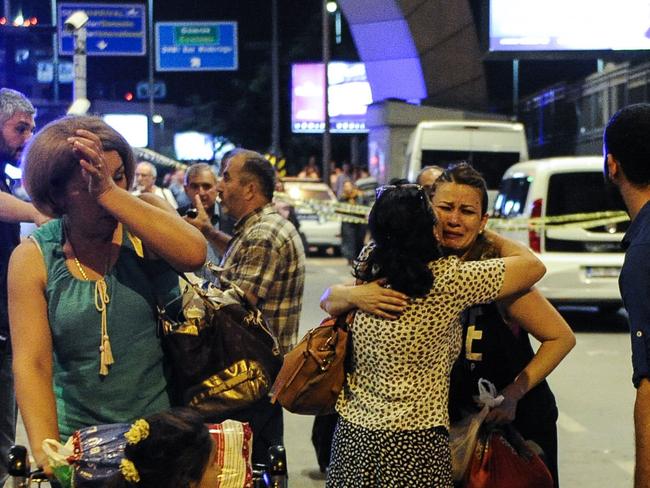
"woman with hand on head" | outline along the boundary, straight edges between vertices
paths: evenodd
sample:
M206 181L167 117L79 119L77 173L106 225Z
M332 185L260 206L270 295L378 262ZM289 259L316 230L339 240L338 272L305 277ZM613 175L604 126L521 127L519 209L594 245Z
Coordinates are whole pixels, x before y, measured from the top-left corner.
M530 287L544 274L544 266L530 251L520 244L495 236L493 241L503 258L464 263L455 256L442 257L434 234L435 218L427 195L419 185L391 185L377 189L378 197L369 215L369 228L374 242L361 254L354 272L357 279L366 282L383 279L388 286L408 297L408 302L398 319L388 320L362 311L358 311L351 326L352 348L351 369L336 406L340 417L334 437L327 479L327 488L351 486L372 487L379 486L452 487L451 462L448 434L448 385L450 370L461 348L461 314L468 307L517 293ZM326 294L320 303L328 312L338 314L349 305L336 303L331 294Z
M34 457L39 465L50 471L41 444L45 438L65 439L77 429L90 425L124 422L169 408L170 402L155 311L158 298L177 294L178 277L172 267L180 271L199 268L205 260L206 244L199 231L184 221L163 201L155 197L134 197L127 191L133 178L134 160L130 147L123 137L97 117L66 117L48 124L32 139L24 159L24 184L35 206L42 212L54 218L19 246L11 257L8 282L16 394Z

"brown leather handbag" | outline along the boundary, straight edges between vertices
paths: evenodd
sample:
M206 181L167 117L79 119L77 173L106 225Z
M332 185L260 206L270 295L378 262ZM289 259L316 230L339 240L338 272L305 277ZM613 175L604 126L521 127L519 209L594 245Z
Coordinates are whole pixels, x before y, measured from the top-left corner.
M351 339L347 326L352 323L354 312L350 312L347 316L329 317L323 320L320 325L310 330L297 345L284 358L283 364L271 390L272 403L278 401L285 409L296 414L319 415L333 413L338 396L344 384L346 372L346 357L349 353L348 344Z

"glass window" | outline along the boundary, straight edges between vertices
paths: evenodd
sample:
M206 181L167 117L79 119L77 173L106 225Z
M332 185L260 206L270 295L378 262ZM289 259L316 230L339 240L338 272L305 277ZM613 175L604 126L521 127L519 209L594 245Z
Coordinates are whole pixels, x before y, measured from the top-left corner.
M629 88L628 93L628 104L640 103L645 101L645 85L638 86Z
M605 126L606 120L606 115L604 111L604 98L605 92L603 91L592 94L593 100L593 128L599 129Z
M569 214L595 212L613 210L625 210L624 204L614 191L609 191L605 186L603 174L599 172L576 172L572 173L559 173L551 176L549 182L548 199L545 212L549 216L555 216Z
M477 151L436 151L426 150L422 152L422 167L429 165L437 165L443 168L455 163L466 161L482 174L486 181L488 188L498 188L501 178L506 170L521 159L518 152L499 152Z
M580 127L585 129L589 129L593 128L592 119L592 113L591 96L584 96L581 100L580 107L581 105L580 120Z
M496 198L493 215L496 217L516 217L521 215L525 208L528 191L532 178L528 177L506 178L501 183L498 194Z

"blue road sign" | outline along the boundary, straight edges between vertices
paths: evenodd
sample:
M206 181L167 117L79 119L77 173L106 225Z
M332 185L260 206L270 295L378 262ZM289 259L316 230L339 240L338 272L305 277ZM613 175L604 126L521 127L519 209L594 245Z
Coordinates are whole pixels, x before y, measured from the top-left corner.
M146 37L145 8L143 4L113 4L91 3L60 3L58 7L58 16L59 54L64 55L74 55L74 45L73 34L63 28L64 22L72 13L78 10L84 10L90 19L86 25L87 33L87 55L124 56L138 56L146 54Z
M157 22L156 27L156 70L161 71L201 71L238 70L237 29L237 22Z

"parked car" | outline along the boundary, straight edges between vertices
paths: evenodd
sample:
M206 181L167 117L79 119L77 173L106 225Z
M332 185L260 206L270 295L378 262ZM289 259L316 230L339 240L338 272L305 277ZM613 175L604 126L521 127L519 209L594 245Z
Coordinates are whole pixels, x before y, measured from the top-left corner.
M624 214L617 218L593 219L574 219L570 222L562 223L559 217L563 215L625 210L624 204L618 195L606 188L602 171L603 165L603 156L563 157L527 161L515 164L504 173L494 206L493 217L505 220L493 222L500 233L525 243L539 256L546 266L547 273L537 286L546 298L555 304L587 304L596 305L603 311L617 310L623 304L617 282L624 259L624 253L620 244L629 222ZM512 225L520 217L527 219L538 217L556 219L538 227Z
M332 247L336 253L340 250L341 242L341 221L328 219L324 213L317 213L309 204L298 204L295 208L297 217L300 223L300 229L305 235L310 250L322 251ZM289 197L299 202L312 201L327 203L334 203L338 201L331 188L322 182L311 179L283 178L284 188Z

